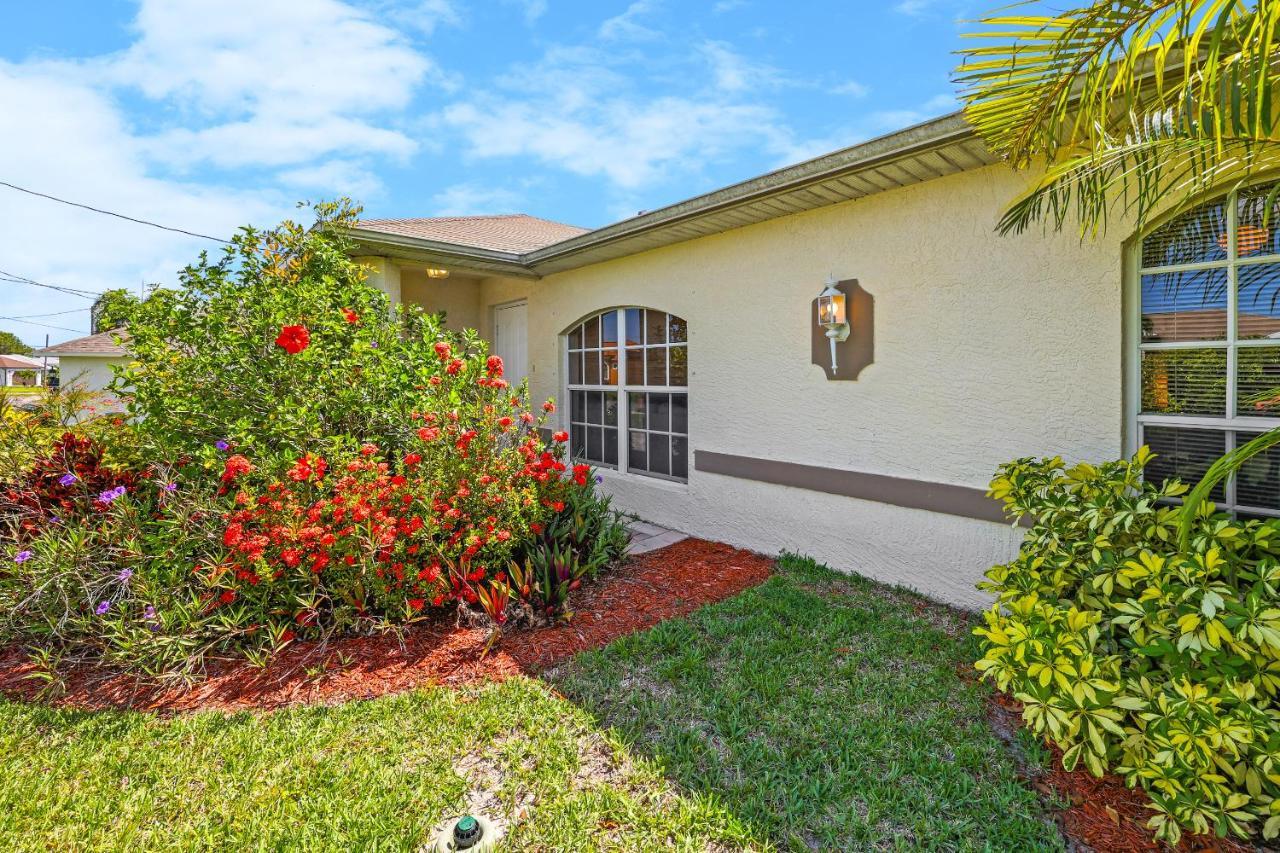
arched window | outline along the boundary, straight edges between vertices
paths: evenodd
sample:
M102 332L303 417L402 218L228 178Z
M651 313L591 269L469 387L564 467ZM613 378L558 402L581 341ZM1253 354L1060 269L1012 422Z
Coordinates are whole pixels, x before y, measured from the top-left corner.
M611 309L589 317L566 332L571 450L575 459L636 474L685 481L689 472L687 322L674 315L652 309L630 307Z
M1273 187L1244 189L1179 216L1142 239L1137 264L1136 310L1131 315L1130 333L1138 348L1128 384L1137 389L1129 408L1135 417L1137 444L1147 444L1159 456L1148 466L1146 476L1154 482L1176 476L1193 485L1216 458L1262 432L1280 425L1280 214L1280 204L1270 197ZM1274 450L1250 461L1233 480L1219 486L1212 499L1222 507L1246 515L1280 516L1280 452Z

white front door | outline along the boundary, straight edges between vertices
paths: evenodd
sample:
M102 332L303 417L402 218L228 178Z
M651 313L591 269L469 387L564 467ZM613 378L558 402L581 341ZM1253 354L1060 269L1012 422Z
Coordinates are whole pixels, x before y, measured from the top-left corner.
M514 387L526 378L528 370L527 333L527 303L520 303L501 306L495 309L493 342L492 351L504 360L504 376Z

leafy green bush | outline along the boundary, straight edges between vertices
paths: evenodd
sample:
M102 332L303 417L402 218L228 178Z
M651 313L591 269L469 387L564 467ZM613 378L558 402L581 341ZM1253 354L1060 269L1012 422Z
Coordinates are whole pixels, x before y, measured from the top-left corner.
M159 292L135 308L129 327L134 362L123 370L116 383L142 436L162 458L195 457L217 472L216 441L229 442L263 465L268 456L285 466L304 453L329 454L354 451L365 442L374 442L392 456L407 449L412 435L411 415L434 406L440 394L430 383L443 367L434 344L448 345L469 380L484 375L483 342L473 333L447 333L436 318L409 304L390 308L387 296L366 283L366 269L348 256L350 245L340 237L340 226L353 224L357 209L342 203L316 206L317 224L309 229L290 221L266 232L244 229L215 261L206 255L181 273L182 289ZM469 381L452 384L453 404L464 407L479 402L490 390Z
M1098 776L1110 770L1148 791L1157 812L1148 823L1160 838L1175 844L1182 829L1245 836L1262 824L1267 839L1280 833L1280 607L1280 521L1234 520L1206 505L1197 517L1186 553L1177 548L1180 509L1168 502L1188 490L1177 481L1156 485L1141 479L1151 453L1145 447L1131 460L1066 468L1061 459L1020 459L1002 466L990 490L1013 518L1029 517L1032 522L1016 560L990 569L981 587L999 596L976 633L983 638L985 653L976 668L1021 702L1027 727L1061 747L1066 769L1082 765Z
M351 223L354 208L323 205L314 230L287 223L263 234L246 229L216 263L205 258L184 272L184 290L159 292L134 309L129 328L134 360L117 378L129 416L94 422L96 441L71 433L50 446L50 426L24 421L15 464L0 473L0 641L17 641L66 660L104 658L158 675L195 672L210 654L240 652L259 662L295 638L397 627L448 607L487 614L497 626L537 606L540 618L558 618L567 611L569 590L622 555L627 533L583 465L567 471L563 432L544 443L540 431L555 402L532 405L525 385L513 388L503 376L504 365L474 333L448 333L434 316L403 307L392 312L329 226ZM511 575L532 564L552 568L541 580L511 584Z

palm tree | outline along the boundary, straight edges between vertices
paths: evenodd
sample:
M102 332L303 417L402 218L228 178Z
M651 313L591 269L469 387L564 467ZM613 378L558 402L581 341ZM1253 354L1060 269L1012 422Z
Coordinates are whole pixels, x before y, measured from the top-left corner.
M1207 191L1235 189L1280 166L1280 0L1100 0L1056 15L1016 14L1025 1L984 19L957 73L966 115L992 151L1017 168L1041 172L1028 192L1012 201L997 226L1002 233L1021 232L1036 222L1060 230L1074 217L1084 237L1104 230L1110 215L1120 213L1140 229L1156 214L1188 206ZM1214 485L1237 470L1250 457L1280 442L1280 431L1265 434L1218 461L1185 501L1181 543L1186 548L1197 511Z

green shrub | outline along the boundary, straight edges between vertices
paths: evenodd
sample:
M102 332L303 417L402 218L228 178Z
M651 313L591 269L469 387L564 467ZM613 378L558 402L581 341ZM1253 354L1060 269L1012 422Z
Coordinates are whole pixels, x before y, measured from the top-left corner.
M1187 489L1175 481L1158 485L1142 481L1142 471L1151 454L1145 447L1132 460L1066 468L1061 459L1021 459L1002 466L990 490L1013 518L1030 517L1031 525L1015 561L991 569L981 587L999 596L977 633L984 640L984 654L976 668L1021 702L1027 727L1061 747L1066 769L1082 765L1098 776L1110 770L1148 791L1157 813L1148 822L1159 838L1175 844L1182 829L1246 836L1261 824L1268 839L1280 833L1280 635L1280 522L1235 520L1206 507L1198 518L1186 553L1177 552L1179 508L1168 503Z
M261 662L296 637L397 628L448 606L485 613L499 626L514 612L559 619L577 582L622 557L627 532L582 465L567 471L563 432L546 444L539 432L555 402L532 405L525 385L513 388L503 376L504 365L473 332L451 334L434 316L403 307L391 313L384 295L370 287L333 226L352 223L353 207L320 205L317 229L287 223L268 232L243 231L217 262L205 258L183 273L184 290L158 292L132 312L129 329L134 360L117 378L129 415L75 427L77 433L93 428L97 442L73 433L52 444L51 423L22 420L15 464L0 472L0 641L19 642L62 660L105 659L154 674L191 674L212 654L239 653ZM510 582L526 566L551 567L541 581Z
M442 374L434 343L450 344L471 379L484 375L484 344L472 330L460 335L443 330L438 318L408 304L391 308L386 295L366 283L366 269L348 256L351 247L340 235L340 226L353 224L359 209L340 203L317 205L314 228L287 222L266 232L244 229L215 261L205 256L181 273L182 289L159 292L135 308L128 328L134 361L123 369L116 384L141 435L165 459L195 456L217 473L216 441L230 442L261 464L288 465L304 453L348 453L371 441L393 456L410 446L412 413L439 406L431 379ZM464 407L479 402L489 391L473 382L452 385L453 404Z

